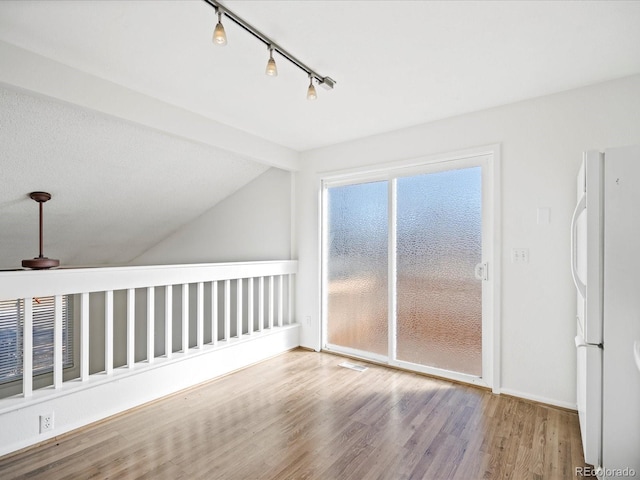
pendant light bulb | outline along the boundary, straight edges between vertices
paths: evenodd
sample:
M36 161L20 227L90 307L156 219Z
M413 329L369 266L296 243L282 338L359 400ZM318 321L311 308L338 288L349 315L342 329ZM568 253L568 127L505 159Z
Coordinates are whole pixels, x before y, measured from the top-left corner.
M313 84L313 78L310 74L309 79L310 81L309 86L307 92L307 100L313 101L312 100L317 100L317 95L316 90Z
M221 22L221 17L222 13L218 10L218 22L214 30L213 38L213 42L217 45L223 46L227 44L227 40L225 31L223 26Z
M275 77L278 75L276 62L275 61L273 57L273 48L269 47L269 52L270 56L268 61L267 64L265 72L266 75Z

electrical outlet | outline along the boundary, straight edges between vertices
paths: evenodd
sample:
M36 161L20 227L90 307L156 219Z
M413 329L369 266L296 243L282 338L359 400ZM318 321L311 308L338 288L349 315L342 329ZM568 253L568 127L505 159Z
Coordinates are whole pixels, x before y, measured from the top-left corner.
M312 319L311 315L307 315L305 318L306 324L309 325L311 324L311 319Z
M517 249L512 249L511 254L511 259L512 263L528 263L529 261L529 249L523 248L519 248Z
M38 418L40 418L40 433L42 433L53 430L54 426L54 418L53 413L47 413L49 414L42 415Z

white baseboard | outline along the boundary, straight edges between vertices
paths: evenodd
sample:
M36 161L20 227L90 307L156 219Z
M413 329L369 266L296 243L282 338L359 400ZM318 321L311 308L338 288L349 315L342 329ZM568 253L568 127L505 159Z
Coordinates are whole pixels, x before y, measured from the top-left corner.
M19 407L0 414L0 456L28 447L135 407L248 366L299 346L299 325L292 325L254 335L243 337L241 341L203 351L185 355L175 361L168 361L161 366L155 366L92 383L85 388L80 388L58 394L54 391L43 398L24 399ZM53 413L54 429L43 434L39 433L39 416Z
M577 411L577 405L574 403L561 401L541 396L521 392L516 390L505 388L501 388L499 393L503 394L521 398L534 401L540 403L563 408L571 410Z

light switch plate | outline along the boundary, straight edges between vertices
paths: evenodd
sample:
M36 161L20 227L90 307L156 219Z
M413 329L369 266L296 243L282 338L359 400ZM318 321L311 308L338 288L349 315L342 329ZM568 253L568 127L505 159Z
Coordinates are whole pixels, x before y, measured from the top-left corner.
M540 225L549 224L550 222L550 207L539 207L537 210L537 224Z

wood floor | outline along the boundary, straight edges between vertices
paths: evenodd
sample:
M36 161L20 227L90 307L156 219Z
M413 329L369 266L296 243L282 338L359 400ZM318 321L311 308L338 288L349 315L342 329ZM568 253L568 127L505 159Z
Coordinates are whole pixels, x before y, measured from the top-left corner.
M504 396L496 396L487 391L374 365L362 373L337 366L346 359L328 354L295 350L231 375L172 396L56 439L42 446L0 458L0 478L61 479L356 479L465 479L558 479L585 478L575 474L575 467L584 467L576 413Z

